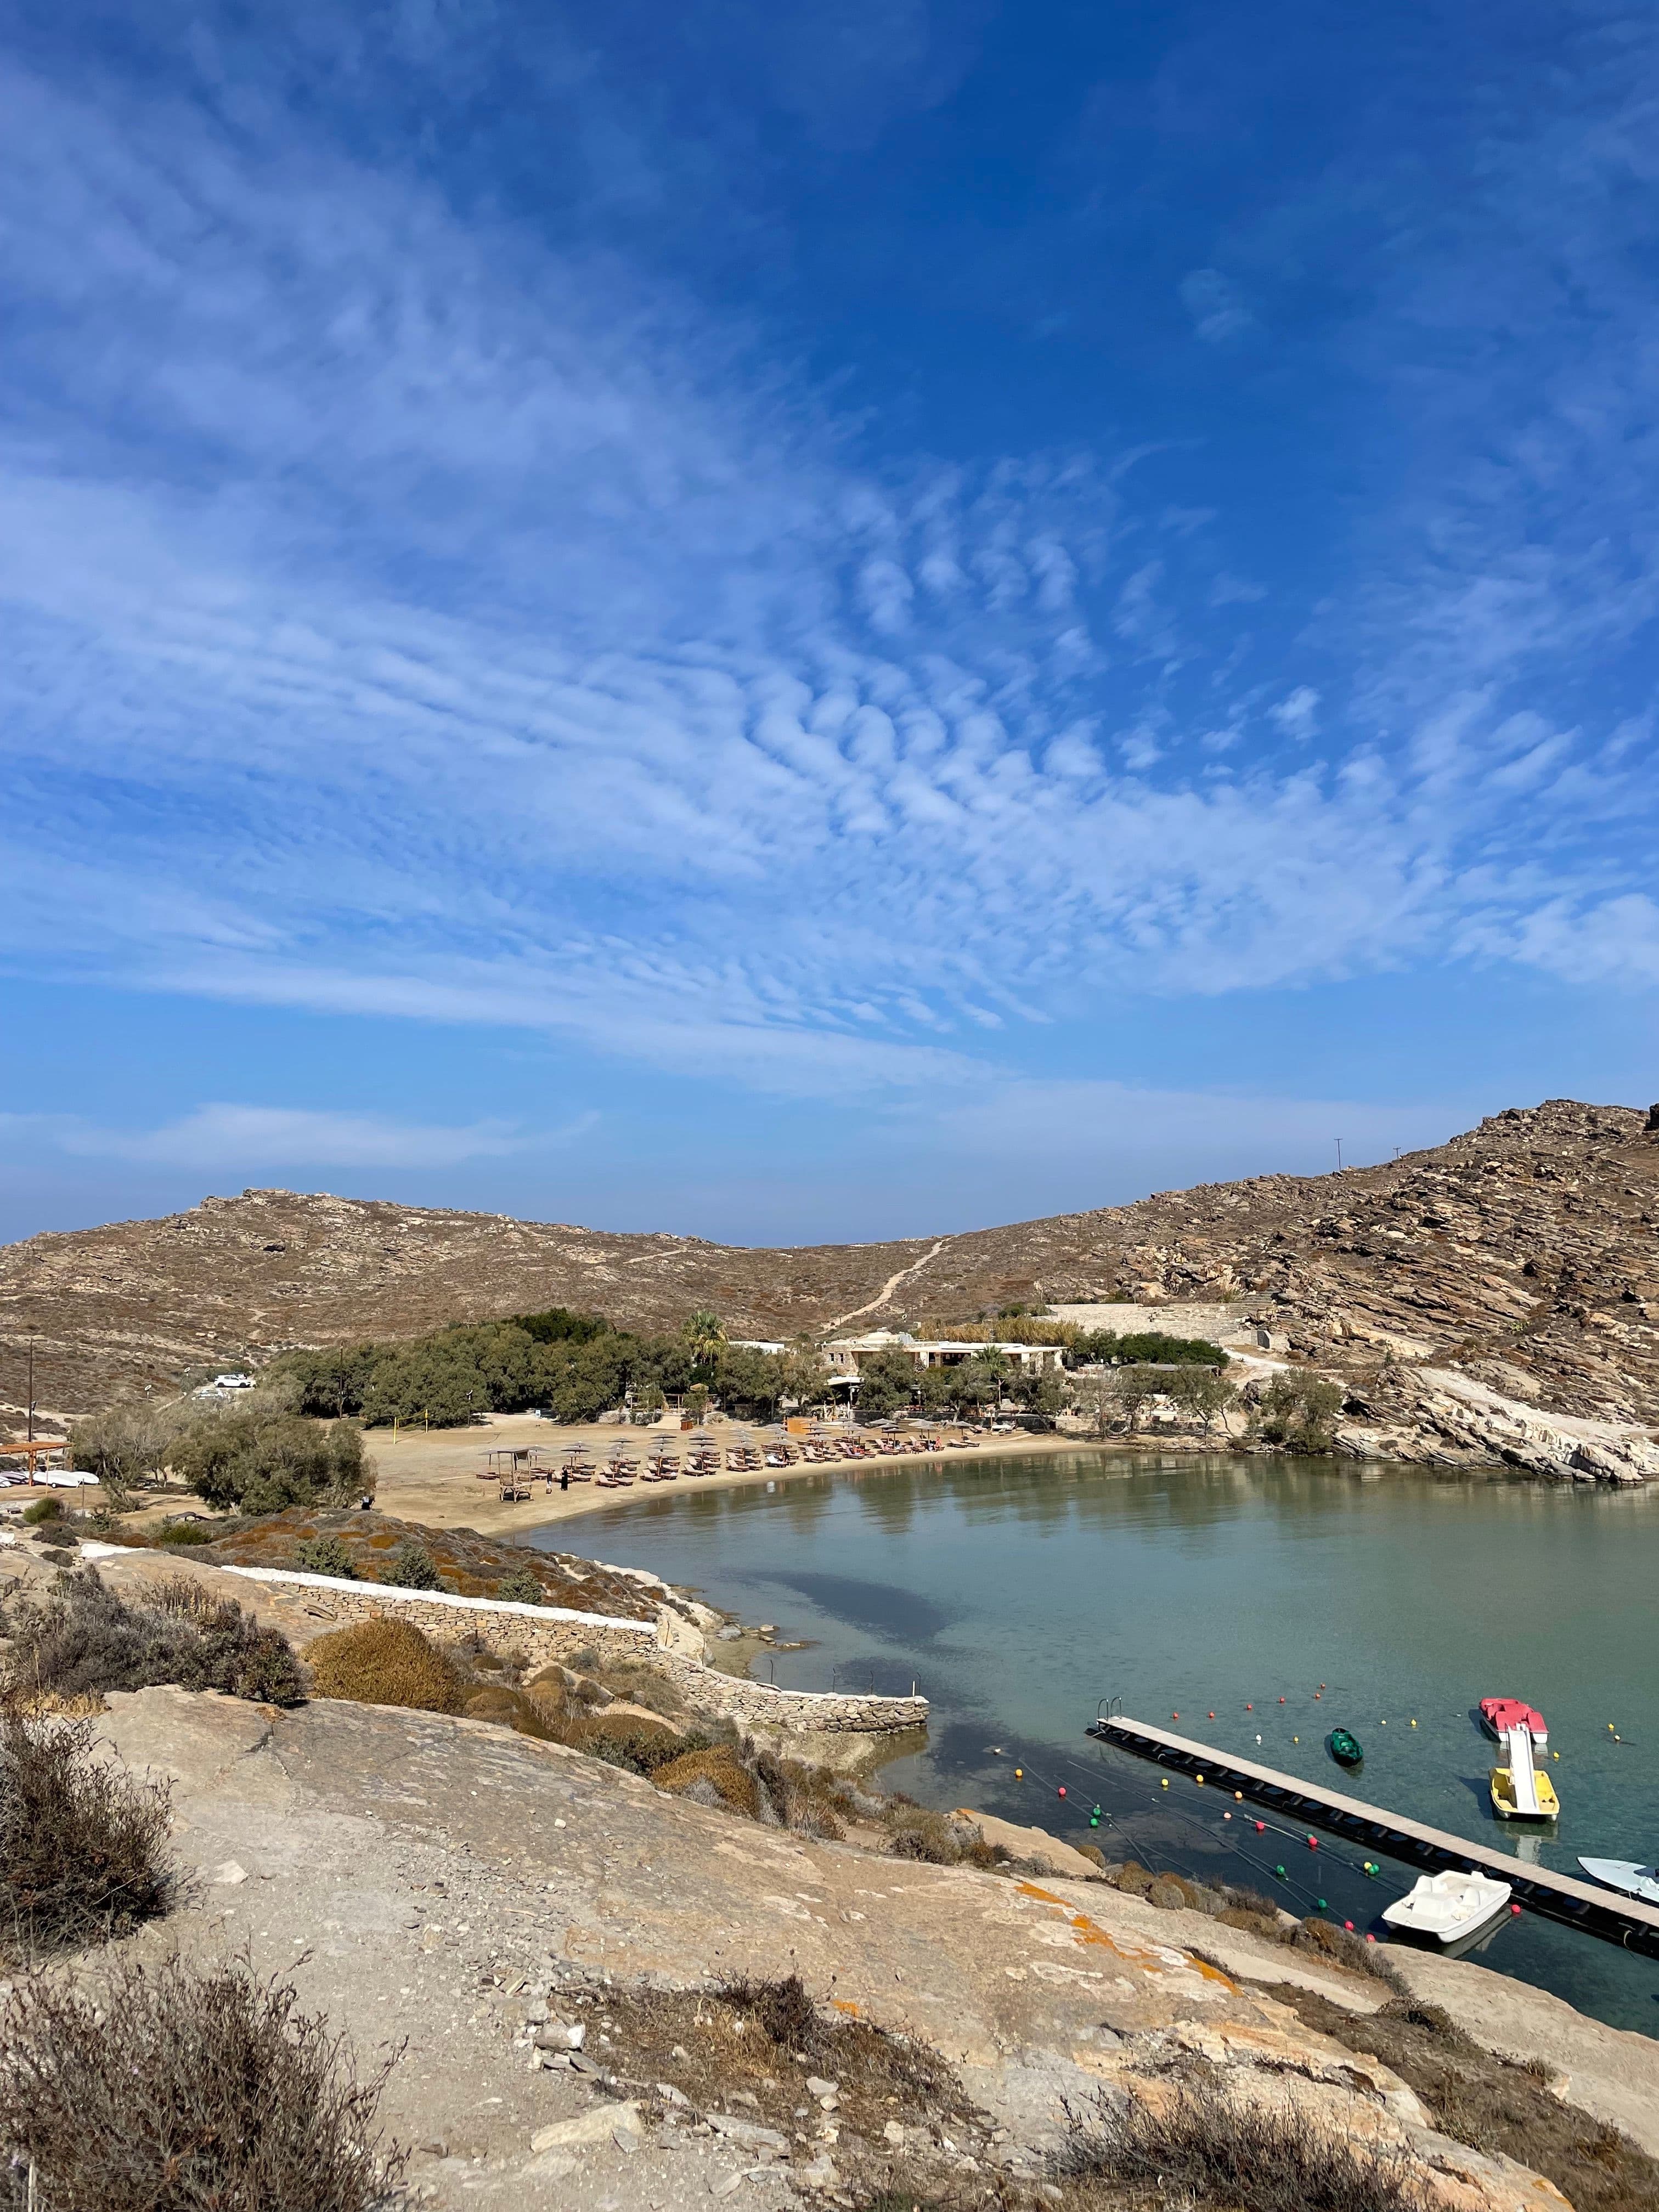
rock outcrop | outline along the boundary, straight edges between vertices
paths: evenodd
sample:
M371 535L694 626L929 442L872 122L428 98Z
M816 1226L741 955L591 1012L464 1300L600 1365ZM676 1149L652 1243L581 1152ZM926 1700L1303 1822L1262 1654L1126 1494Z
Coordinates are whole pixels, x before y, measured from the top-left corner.
M1297 1956L1192 1914L1164 1912L1098 1883L1020 1881L891 1860L732 1820L576 1753L464 1720L328 1702L284 1713L165 1688L117 1697L98 1727L123 1759L171 1782L178 1848L193 1880L185 1911L131 1940L140 1953L246 1954L257 1973L282 1972L366 2054L392 2053L386 2118L415 2154L410 2179L431 2205L698 2204L739 2189L770 2205L841 2185L834 2076L812 2083L787 2133L673 2078L687 2051L663 2061L634 2048L649 1997L736 1978L799 1975L821 2007L926 2042L949 2063L977 2121L970 2148L950 2113L907 2109L886 2130L908 2195L987 2191L995 2172L1034 2185L1075 2111L1099 2098L1156 2100L1202 2063L1232 2102L1305 2115L1328 2131L1396 2154L1437 2212L1562 2212L1562 2194L1522 2164L1450 2140L1390 2069L1304 2027L1273 1990L1309 1989L1358 2014L1375 2010L1387 1986ZM1579 2078L1659 2110L1659 2075L1623 2049L1644 2041L1581 2022ZM561 2022L587 2023L576 2048Z

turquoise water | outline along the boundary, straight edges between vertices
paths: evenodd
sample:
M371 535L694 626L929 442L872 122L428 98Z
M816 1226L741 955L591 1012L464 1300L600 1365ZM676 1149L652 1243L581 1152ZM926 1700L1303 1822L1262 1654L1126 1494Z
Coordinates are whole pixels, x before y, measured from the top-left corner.
M935 1805L969 1804L1143 1859L1273 1890L1293 1911L1327 1907L1363 1929L1415 1873L1384 1862L1385 1881L1367 1880L1352 1844L1243 1829L1258 1815L1193 1785L1085 1738L1100 1699L1209 1742L1571 1873L1578 1851L1651 1861L1659 1844L1659 1676L1653 1650L1659 1579L1659 1496L1295 1461L1138 1459L1084 1451L795 1477L778 1486L638 1498L584 1524L583 1549L698 1587L710 1601L809 1644L777 1657L775 1680L788 1687L920 1687L933 1703L927 1748L887 1767L887 1781ZM1480 1962L1534 1980L1613 2023L1659 2035L1659 1964L1526 1915L1498 1930ZM1494 1750L1469 1716L1480 1696L1519 1695L1545 1712L1563 1814L1553 1835L1525 1837L1491 1819L1486 1784ZM1345 1784L1322 1745L1339 1722L1362 1739L1364 1768Z

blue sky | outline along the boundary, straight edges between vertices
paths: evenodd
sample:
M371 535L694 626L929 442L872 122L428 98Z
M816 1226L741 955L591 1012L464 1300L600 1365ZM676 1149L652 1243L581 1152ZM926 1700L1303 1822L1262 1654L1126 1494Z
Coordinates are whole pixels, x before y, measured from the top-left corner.
M1659 1097L1654 652L1659 586L1659 17L1616 4L1143 6L547 4L25 5L0 9L0 261L9 332L0 362L1 1236L151 1212L258 1182L770 1243L959 1228L1263 1170L1379 1158L1538 1097Z

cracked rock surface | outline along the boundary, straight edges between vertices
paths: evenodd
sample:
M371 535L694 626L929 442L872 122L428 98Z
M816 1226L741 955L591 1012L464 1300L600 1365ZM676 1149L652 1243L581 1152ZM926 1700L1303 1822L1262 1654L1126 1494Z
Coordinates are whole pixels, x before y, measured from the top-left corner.
M1403 2081L1302 2024L1271 1990L1298 1984L1356 2013L1376 2008L1387 1988L1093 1883L1021 1881L892 1860L754 1826L660 1794L643 1780L573 1753L464 1720L324 1701L283 1714L211 1695L156 1689L114 1697L97 1728L115 1754L172 1780L177 1851L191 1879L185 1907L131 1940L143 1952L246 1953L257 1972L289 1973L307 2005L325 2008L368 2058L398 2047L385 2115L413 2152L410 2179L428 2203L672 2208L726 2195L780 2203L805 2191L845 2196L854 2163L890 2157L909 2175L988 2193L994 2169L1034 2180L1065 2127L1065 2103L1151 2094L1195 2057L1208 2060L1241 2099L1296 2103L1411 2156L1448 2212L1559 2212L1561 2198L1537 2176L1436 2136ZM720 2088L678 2023L710 1984L799 1974L827 2025L797 2083L753 2075ZM1572 2045L1573 2094L1608 2109L1659 2111L1659 2046L1584 2021L1547 2008L1549 2034ZM850 2024L913 2038L957 2085L925 2111L899 2097L878 2125ZM1439 1961L1438 2002L1492 1986L1491 2035L1525 2052L1498 1977ZM548 2024L580 2025L580 2037L542 2036Z

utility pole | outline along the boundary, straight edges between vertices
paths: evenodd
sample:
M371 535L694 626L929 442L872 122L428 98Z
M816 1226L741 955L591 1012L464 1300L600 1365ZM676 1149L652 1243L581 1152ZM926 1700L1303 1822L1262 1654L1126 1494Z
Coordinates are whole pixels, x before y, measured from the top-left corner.
M33 1442L35 1400L34 1380L35 1346L38 1330L32 1328L28 1334L27 1344L27 1442ZM31 1460L30 1466L32 1474L33 1463Z
M1342 1170L1342 1159L1341 1150L1342 1141L1340 1137L1334 1139L1337 1159L1337 1168L1339 1174Z

